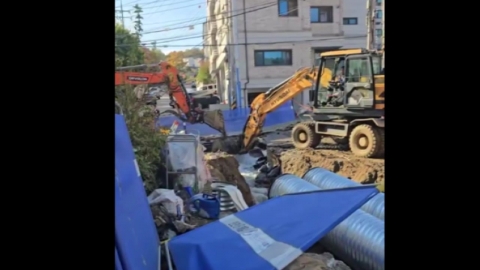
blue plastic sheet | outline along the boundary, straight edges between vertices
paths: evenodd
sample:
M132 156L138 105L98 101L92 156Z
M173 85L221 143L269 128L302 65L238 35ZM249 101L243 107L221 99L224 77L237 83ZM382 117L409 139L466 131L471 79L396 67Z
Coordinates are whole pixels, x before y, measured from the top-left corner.
M120 259L116 248L115 249L115 270L123 270L123 267L122 267Z
M238 108L231 110L224 110L223 113L226 127L227 135L242 132L244 126L250 112L250 108ZM264 125L264 129L270 127L294 121L296 118L293 108L292 102L288 102L266 116L266 120ZM203 136L214 135L219 135L221 134L217 131L204 124L187 124L186 126L188 131L192 130L196 134ZM170 127L177 118L173 116L166 116L164 117L160 117L157 122L157 126L163 126Z
M158 270L159 241L158 237L146 195L135 158L127 127L124 118L120 115L115 115L115 225L115 235L116 249L123 268L120 270Z
M287 195L275 198L241 212L226 217L185 234L172 239L169 245L177 270L246 270L259 270L282 269L329 232L337 225L358 209L373 196L379 192L375 187L362 187L358 188L340 190L318 191L308 193Z

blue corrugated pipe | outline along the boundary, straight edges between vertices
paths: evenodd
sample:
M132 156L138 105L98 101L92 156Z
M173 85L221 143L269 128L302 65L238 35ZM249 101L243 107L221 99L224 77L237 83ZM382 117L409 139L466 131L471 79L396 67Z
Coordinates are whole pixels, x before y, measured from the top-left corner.
M319 241L322 245L348 264L354 268L365 270L384 270L384 222L378 219L362 210L358 210L338 225L323 238ZM270 189L268 194L270 198L281 196L287 194L317 190L321 190L316 186L294 175L289 174L285 174L280 176L275 180Z
M357 183L323 168L313 168L308 171L305 174L302 178L306 181L316 186L321 189L334 189L338 188L347 187L360 186L361 184ZM384 193L379 193L363 205L361 209L370 214L384 221Z

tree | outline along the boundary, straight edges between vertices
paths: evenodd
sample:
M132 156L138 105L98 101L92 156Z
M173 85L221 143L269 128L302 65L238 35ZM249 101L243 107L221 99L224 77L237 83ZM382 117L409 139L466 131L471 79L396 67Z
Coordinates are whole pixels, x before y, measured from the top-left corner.
M134 8L135 18L134 24L134 28L138 37L141 37L143 30L142 26L142 22L143 16L142 18L141 14L143 11L141 7L137 4L132 8Z
M153 110L146 105L144 100L137 97L134 90L131 86L122 86L120 87L115 87L115 100L121 107L135 153L135 157L138 164L139 170L145 185L147 193L152 192L160 184L157 178L157 173L161 165L161 150L164 146L165 142L165 136L160 133L155 127L156 118Z
M139 38L135 35L131 33L120 24L116 22L115 27L115 67L118 67L132 65L138 65L143 63L144 58L144 54L141 49L140 42Z
M210 75L208 61L203 61L200 66L197 73L196 80L198 83L202 83L206 84L211 83L212 80Z
M191 48L193 49L188 49L184 51L184 56L185 58L189 57L198 58L204 58L204 54L202 50L197 48Z
M167 56L167 62L174 66L179 70L184 68L186 64L183 60L185 58L184 56L184 52L182 51L171 51Z
M142 47L142 48L144 55L144 63L147 64L151 64L158 63L162 61L166 60L166 56L161 50L157 49L149 49L145 47Z

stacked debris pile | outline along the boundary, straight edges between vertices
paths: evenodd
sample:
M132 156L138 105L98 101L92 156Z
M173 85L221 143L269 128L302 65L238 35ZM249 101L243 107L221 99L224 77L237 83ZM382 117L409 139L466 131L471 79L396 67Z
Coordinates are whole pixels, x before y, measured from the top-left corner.
M233 155L222 152L218 152L216 153L209 153L205 154L205 158L207 162L207 168L209 169L212 179L222 182L229 183L235 186L239 189L242 194L243 198L249 207L255 205L255 201L253 198L250 188L245 179L238 170L239 164Z

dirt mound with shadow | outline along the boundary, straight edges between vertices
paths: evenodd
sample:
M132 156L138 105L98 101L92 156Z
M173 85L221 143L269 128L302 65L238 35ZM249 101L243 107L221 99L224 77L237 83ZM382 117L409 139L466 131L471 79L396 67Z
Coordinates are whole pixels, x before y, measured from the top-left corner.
M312 150L314 149L304 150L290 149L285 151L281 150L277 151L276 154L280 160L282 171L284 173L290 173L302 177L309 169L317 167L324 168L360 183L366 184L371 183L380 183L384 182L384 178L385 172L383 159L372 159L360 158L355 156L349 152L336 151L332 150Z
M252 206L255 205L255 202L251 192L250 188L244 178L238 170L239 164L233 155L228 154L223 152L219 152L215 153L208 153L204 156L207 162L207 166L213 179L224 182L230 183L234 185L239 189L242 194L244 199L248 206Z

